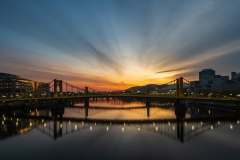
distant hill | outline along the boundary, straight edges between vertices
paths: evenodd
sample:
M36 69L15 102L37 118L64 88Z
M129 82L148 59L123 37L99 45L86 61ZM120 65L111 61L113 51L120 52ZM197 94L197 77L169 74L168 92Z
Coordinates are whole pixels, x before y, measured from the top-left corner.
M125 90L125 92L137 92L146 93L147 87L149 87L150 91L157 91L169 89L176 89L176 85L175 84L171 85L167 85L165 84L161 85L155 84L148 84L144 86L134 86ZM184 87L185 88L189 86L185 84L184 84L183 88Z
M154 90L160 90L167 87L167 85L162 85L152 84L148 84L144 86L136 86L126 89L125 92L137 92L146 93L146 90L148 86L151 91Z

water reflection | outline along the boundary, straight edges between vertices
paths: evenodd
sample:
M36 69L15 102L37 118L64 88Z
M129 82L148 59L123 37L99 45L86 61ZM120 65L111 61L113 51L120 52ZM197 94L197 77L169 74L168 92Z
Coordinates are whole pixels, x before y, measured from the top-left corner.
M165 120L159 121L137 122L121 121L117 121L85 120L85 121L63 118L57 120L45 119L34 118L32 119L12 117L5 117L5 120L2 120L0 131L1 135L1 139L3 139L16 135L22 134L27 132L34 128L36 128L40 131L49 136L55 139L62 137L75 132L79 132L84 130L88 130L90 132L94 132L95 128L100 128L109 132L114 128L118 128L119 132L128 132L128 128L134 128L139 131L145 130L156 133L156 134L163 135L175 140L179 140L180 142L184 142L193 138L208 131L215 129L221 126L228 125L230 130L234 128L235 125L239 125L240 120L232 120L234 119L226 120L198 120L193 121L189 120L185 121L171 120L167 121Z
M173 107L172 102L160 101L151 101L151 107L145 106L145 102L142 100L134 100L126 99L128 100L116 99L89 99L89 106L85 106L80 103L74 106L67 106L61 101L56 102L50 109L45 110L37 109L21 112L15 111L8 113L0 114L1 118L0 139L5 139L13 136L22 134L30 131L34 128L49 136L54 139L58 139L71 133L85 131L94 132L97 128L110 132L113 130L117 130L121 133L125 133L132 129L140 132L143 131L148 131L180 141L182 143L208 131L213 130L221 126L229 125L229 130L234 129L235 125L240 125L239 115L239 111L208 108L203 107L178 105L174 106Z

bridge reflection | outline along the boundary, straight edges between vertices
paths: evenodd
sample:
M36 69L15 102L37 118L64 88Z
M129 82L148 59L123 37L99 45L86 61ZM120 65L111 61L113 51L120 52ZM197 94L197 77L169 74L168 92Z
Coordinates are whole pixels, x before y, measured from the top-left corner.
M107 132L111 132L112 128L118 128L120 132L128 132L128 129L132 128L136 128L137 131L145 130L168 137L172 139L180 141L182 143L206 132L221 126L229 125L229 129L233 129L233 125L240 124L239 115L234 111L225 111L211 110L209 115L209 109L199 108L193 106L191 107L176 107L175 112L175 117L171 117L167 119L137 119L133 120L121 119L113 120L115 119L98 119L88 118L88 116L104 112L111 109L101 108L65 108L61 106L59 108L55 108L49 111L41 112L42 114L37 116L27 115L2 115L0 131L2 139L27 132L35 128L54 139L57 139L75 132L84 131L94 132L95 128L103 129ZM144 113L141 111L145 110L144 116L150 117L151 111L152 108L146 107L148 108L143 108L125 109L126 111ZM65 111L70 110L81 114L85 114L85 118L68 117L64 117ZM116 111L121 109L112 109ZM162 111L162 108L158 109ZM190 114L190 117L186 116Z

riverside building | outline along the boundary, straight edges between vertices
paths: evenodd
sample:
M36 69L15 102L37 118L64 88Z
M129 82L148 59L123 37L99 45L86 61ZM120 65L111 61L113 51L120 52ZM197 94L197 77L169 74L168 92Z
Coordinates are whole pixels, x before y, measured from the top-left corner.
M199 72L199 78L200 86L205 89L209 89L210 90L212 85L221 84L227 83L229 80L229 76L227 76L215 75L215 70L211 69L203 69L203 70Z
M30 97L34 97L45 96L50 93L50 88L49 83L36 82L28 79L23 78L17 75L10 74L4 73L0 73L0 97L4 98L8 98L12 97L15 98Z

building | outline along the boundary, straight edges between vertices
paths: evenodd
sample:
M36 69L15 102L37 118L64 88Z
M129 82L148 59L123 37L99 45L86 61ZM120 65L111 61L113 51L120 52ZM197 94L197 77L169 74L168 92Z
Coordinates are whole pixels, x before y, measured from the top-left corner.
M211 82L213 78L213 77L215 74L215 70L209 69L203 69L203 70L199 72L199 80L200 84L204 89L204 87L206 88L210 88Z
M211 89L212 84L223 84L228 82L229 80L229 76L227 76L215 75L215 70L211 69L204 69L200 72L199 73L199 78L200 86L205 89Z
M240 83L240 73L232 72L231 73L231 80L236 83Z
M39 96L44 94L44 95L50 92L50 88L49 83L45 83L37 82L27 79L21 77L16 75L4 73L0 73L0 97L23 97L34 97Z
M198 81L190 81L190 91L193 92L197 92L200 87L200 82Z
M214 91L218 92L229 91L239 91L240 93L240 83L227 83L223 84L212 84L211 86L211 90Z

